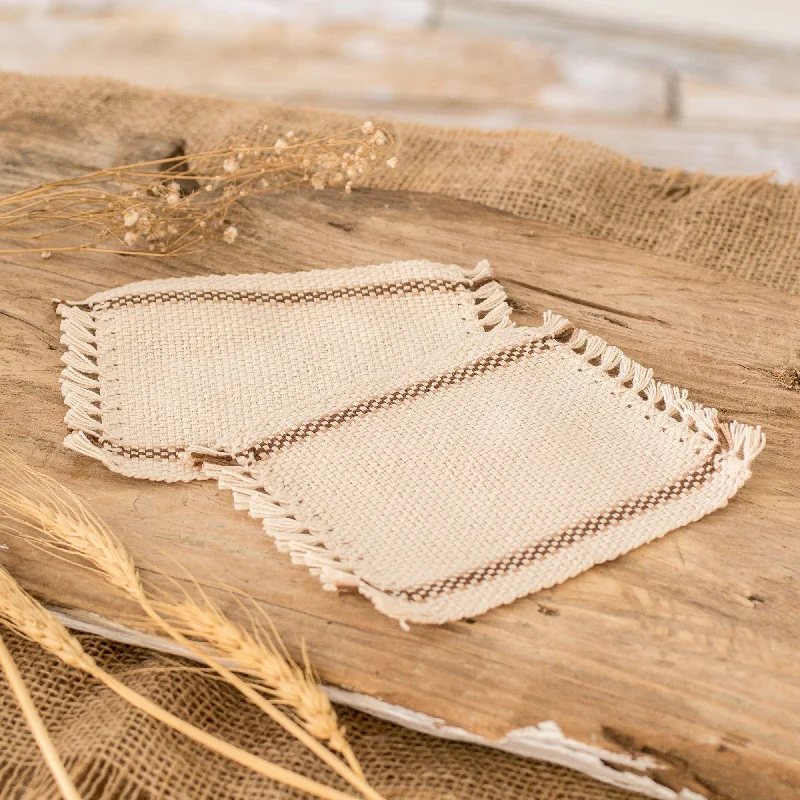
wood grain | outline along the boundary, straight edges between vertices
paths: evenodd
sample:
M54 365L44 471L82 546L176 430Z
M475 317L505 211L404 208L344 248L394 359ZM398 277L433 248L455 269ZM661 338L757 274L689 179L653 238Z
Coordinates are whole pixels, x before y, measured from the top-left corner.
M235 247L220 245L187 259L158 261L136 256L10 256L0 259L0 426L2 441L85 496L125 541L142 564L185 582L187 570L204 586L230 585L255 597L293 648L304 638L324 681L361 691L491 737L545 719L555 719L567 736L610 749L652 754L663 766L652 777L676 789L687 786L711 798L788 800L800 791L800 581L800 482L800 395L773 373L800 361L799 299L626 248L579 237L463 202L430 196L373 192L325 192L251 199L236 219L241 233ZM415 256L468 265L488 256L509 291L519 323L535 323L548 307L624 349L627 355L655 369L658 378L689 388L693 399L719 407L723 417L763 424L769 440L749 482L727 508L560 586L472 620L404 632L359 596L324 593L304 568L294 566L210 483L165 486L121 477L62 448L64 411L58 389L61 347L51 297L74 299L133 280L193 274L342 267ZM39 598L130 624L129 609L89 576L7 540L1 561ZM60 139L53 124L51 148L0 147L15 167L0 179L0 189L79 171L114 148L106 142ZM225 593L215 593L232 615L242 613Z

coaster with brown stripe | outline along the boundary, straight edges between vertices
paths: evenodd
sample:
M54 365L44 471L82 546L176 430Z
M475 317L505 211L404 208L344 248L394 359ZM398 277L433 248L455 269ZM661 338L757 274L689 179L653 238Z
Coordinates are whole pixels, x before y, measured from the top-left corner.
M367 375L402 368L430 351L511 325L505 295L485 261L470 269L424 261L406 261L352 269L187 278L141 282L97 294L82 302L58 304L66 353L61 385L68 406L66 446L102 461L111 469L129 476L169 481L203 478L200 461L226 463L228 443L241 431L265 420L280 420L284 411L311 396L323 396ZM204 453L202 460L188 455L189 447Z
M716 411L689 401L685 392L654 380L651 372L600 340L548 312L540 329L510 328L444 347L403 370L371 375L332 394L292 408L277 424L265 421L244 434L234 448L235 466L207 463L205 470L234 492L236 505L263 520L264 529L295 562L307 565L327 589L357 588L378 610L404 622L437 623L470 617L562 581L688 523L726 504L750 474L750 464L765 443L761 429L719 420Z

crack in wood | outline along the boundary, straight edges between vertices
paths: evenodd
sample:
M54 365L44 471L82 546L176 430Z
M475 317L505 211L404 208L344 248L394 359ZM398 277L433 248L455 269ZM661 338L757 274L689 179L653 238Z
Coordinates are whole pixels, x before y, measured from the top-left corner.
M589 308L643 321L652 322L664 326L669 327L669 323L654 316L625 311L609 306L588 301L584 299L517 280L504 276L502 279L504 283L512 284L542 294Z
M0 263L7 264L21 269L39 272L61 279L72 281L105 290L109 289L114 287L107 285L93 282L84 277L76 277L57 271L44 269L44 267L25 264L6 258L1 258Z
M35 329L52 340L57 342L57 337L28 320L14 315L6 311L0 310L0 315L1 315ZM49 346L51 344L45 343Z

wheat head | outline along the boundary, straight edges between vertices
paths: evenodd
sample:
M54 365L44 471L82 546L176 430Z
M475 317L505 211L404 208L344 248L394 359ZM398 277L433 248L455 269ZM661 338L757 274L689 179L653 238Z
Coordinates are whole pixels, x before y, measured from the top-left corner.
M331 788L244 751L204 731L174 715L128 687L106 672L86 653L78 640L40 604L23 590L6 569L0 566L0 620L22 636L37 643L64 663L87 673L143 712L206 747L268 778L309 793L324 800L355 800L353 796Z

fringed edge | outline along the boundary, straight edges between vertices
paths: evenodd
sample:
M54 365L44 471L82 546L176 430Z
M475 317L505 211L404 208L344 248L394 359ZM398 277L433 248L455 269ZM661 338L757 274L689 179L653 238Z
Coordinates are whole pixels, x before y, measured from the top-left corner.
M709 440L723 444L729 455L738 458L747 467L766 445L766 437L760 426L754 426L735 421L720 423L718 419L718 410L689 400L687 390L653 379L653 369L646 368L625 356L619 348L608 344L605 340L582 329L573 329L569 338L563 343L583 358L589 366L614 378L621 398L629 397L643 401L649 412L654 412L685 426L690 433L699 433ZM548 316L557 316L548 311L544 316L546 325ZM561 332L572 326L568 322Z
M733 421L720 426L720 430L728 445L729 454L740 459L748 470L752 461L759 455L766 445L766 437L760 426L755 426Z
M264 530L274 541L279 552L287 553L294 564L304 566L320 580L323 590L338 591L345 589L358 589L361 583L351 565L335 555L327 546L321 531L304 525L298 521L291 507L265 490L249 473L246 467L227 467L205 462L202 467L203 475L217 480L220 489L232 491L235 509L249 512L250 517L261 521Z
M512 309L507 300L506 292L500 283L494 279L490 263L484 258L472 270L462 269L462 274L469 285L469 289L473 298L478 319L484 331L488 331L510 327L514 325L510 318Z
M70 303L54 300L57 314L61 317L61 344L67 348L61 359L65 366L60 375L61 392L67 409L64 419L70 431L64 440L64 446L76 452L97 459L107 464L114 459L98 444L103 432L96 332L96 321L89 307L84 303Z
M543 313L542 324L538 327L532 327L528 329L535 334L537 339L555 338L560 336L573 328L572 324L564 317L549 310Z
M719 423L717 409L699 404L688 399L688 391L653 379L653 369L646 368L625 356L619 348L608 344L605 340L582 329L573 329L571 335L563 344L571 349L583 359L590 368L614 378L620 398L642 402L649 413L655 413L685 426L690 433L699 433L709 440L716 441L724 440L732 452L752 460L764 446L765 438L759 427L745 426L735 422L724 424ZM745 441L739 432L734 445L733 429L737 431L742 427L754 432L753 436Z

